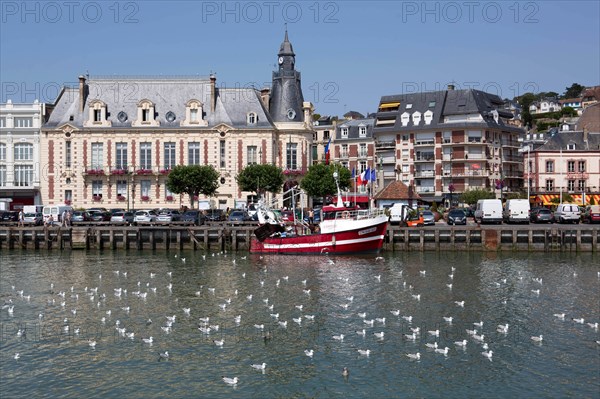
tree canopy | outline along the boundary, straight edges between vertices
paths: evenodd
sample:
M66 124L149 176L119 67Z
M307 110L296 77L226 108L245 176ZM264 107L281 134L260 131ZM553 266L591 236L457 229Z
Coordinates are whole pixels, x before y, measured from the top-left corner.
M565 92L563 96L563 98L567 99L572 98L578 98L581 94L585 87L577 83L573 83L570 87L565 88Z
M338 164L333 163L328 165L321 163L309 167L308 171L300 183L301 188L309 195L315 197L324 197L328 195L332 195L337 193L337 188L332 174L337 171L341 190L346 190L350 188L352 183L351 172L346 168Z
M284 177L281 169L271 164L254 164L246 166L237 176L236 179L241 190L244 191L254 192L260 195L266 192L277 193L281 190L284 182Z
M166 184L167 188L172 192L178 194L185 193L189 195L190 199L190 204L193 209L194 206L194 197L202 194L206 196L213 196L216 192L219 186L218 182L219 174L212 165L178 165L169 174Z
M478 200L483 199L496 199L495 193L488 189L468 189L461 194L460 198L462 203L466 203L471 205L476 204Z

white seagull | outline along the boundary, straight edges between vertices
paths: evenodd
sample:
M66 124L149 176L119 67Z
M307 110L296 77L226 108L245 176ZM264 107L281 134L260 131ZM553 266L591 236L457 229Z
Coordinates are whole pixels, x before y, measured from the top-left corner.
M369 349L364 350L360 349L358 349L358 353L361 355L365 356L369 356L371 352Z
M406 354L406 356L413 360L420 360L420 353L417 353L413 354Z
M264 371L266 368L266 363L264 362L261 364L252 364L251 367L257 370Z
M226 384L231 385L236 385L239 381L238 377L231 378L222 376L222 379Z

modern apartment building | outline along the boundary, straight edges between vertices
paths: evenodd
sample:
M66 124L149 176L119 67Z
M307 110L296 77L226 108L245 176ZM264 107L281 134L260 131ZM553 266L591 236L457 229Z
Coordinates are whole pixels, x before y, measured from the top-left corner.
M520 140L525 131L511 122L515 116L504 107L502 99L495 95L477 90L455 90L450 84L447 90L440 91L383 96L380 101L373 131L378 168L382 171L378 175L383 188L396 179L413 188L425 202L447 202L451 199L456 200L463 191L476 188L490 189L496 192L498 198L523 189L523 158L519 151Z

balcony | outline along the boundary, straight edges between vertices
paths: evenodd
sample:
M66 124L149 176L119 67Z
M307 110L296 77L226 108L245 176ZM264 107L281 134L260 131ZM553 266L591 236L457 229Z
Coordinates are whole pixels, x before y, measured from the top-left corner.
M347 159L349 157L349 153L346 151L342 151L340 155L340 158Z
M432 152L432 154L419 154L415 157L415 161L422 162L434 162L435 160L435 156Z
M482 177L490 177L490 171L486 169L480 170L465 169L463 170L452 170L452 172L448 171L443 171L443 177L473 177L477 178Z
M368 157L368 155L367 151L359 151L358 153L358 157L360 158L364 158Z
M523 157L519 155L503 155L502 157L502 161L505 162L516 162L520 163L523 162Z
M589 178L589 174L584 172L567 172L566 177L569 180L585 180Z
M105 172L103 168L94 166L89 166L91 167L87 167L84 171L83 174L87 176L104 176L105 174Z
M390 140L386 141L377 141L375 142L375 146L377 149L392 148L392 149L395 148L396 144L395 140Z
M420 146L433 146L435 145L435 141L433 139L431 140L425 140L415 141L414 145L415 147Z
M431 170L432 171L415 171L414 174L415 178L431 178L435 177L435 171Z
M422 194L420 193L425 193L434 194L435 192L435 187L431 186L416 186L416 192Z
M518 140L501 140L501 145L504 147L511 147L520 148L521 146Z
M382 164L394 164L396 163L396 159L395 156L379 156L378 159Z

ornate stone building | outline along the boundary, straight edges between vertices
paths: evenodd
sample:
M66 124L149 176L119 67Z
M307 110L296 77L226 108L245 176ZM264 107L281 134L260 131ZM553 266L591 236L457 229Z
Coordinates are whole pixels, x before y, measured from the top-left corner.
M76 207L137 208L178 207L189 204L189 197L169 192L165 184L171 169L177 165L213 165L220 174L220 186L215 197L197 199L210 202L214 208L238 207L253 199L253 193L240 191L235 178L247 164L270 163L285 169L306 170L311 163L312 127L312 104L303 101L300 74L295 68L295 55L286 33L277 57L279 68L273 74L272 89L218 88L216 76L206 78L190 77L79 77L79 88L63 88L57 99L47 123L42 128L41 164L48 165L42 195L45 204L68 202Z

